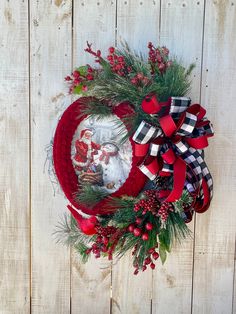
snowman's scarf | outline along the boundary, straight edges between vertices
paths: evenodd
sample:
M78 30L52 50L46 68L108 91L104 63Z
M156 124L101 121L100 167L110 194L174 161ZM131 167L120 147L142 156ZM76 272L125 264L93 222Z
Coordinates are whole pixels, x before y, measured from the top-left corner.
M102 154L100 155L99 160L102 161L104 160L105 164L107 165L109 162L110 157L114 157L114 156L118 155L118 151L114 152L107 152L104 150L102 150Z

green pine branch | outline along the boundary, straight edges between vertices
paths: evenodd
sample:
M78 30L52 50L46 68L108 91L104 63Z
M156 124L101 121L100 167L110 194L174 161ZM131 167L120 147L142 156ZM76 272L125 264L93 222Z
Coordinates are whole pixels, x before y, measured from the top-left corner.
M106 197L108 196L108 192L98 187L85 184L81 186L79 192L76 193L74 197L75 201L79 203L83 204L89 207L90 208L94 207L95 205Z

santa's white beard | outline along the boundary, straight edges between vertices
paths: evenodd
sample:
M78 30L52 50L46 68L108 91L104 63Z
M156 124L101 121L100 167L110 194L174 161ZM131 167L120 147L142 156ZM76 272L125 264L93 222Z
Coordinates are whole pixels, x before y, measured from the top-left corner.
M83 142L89 146L91 146L91 139L88 139L84 137L79 140L82 142Z

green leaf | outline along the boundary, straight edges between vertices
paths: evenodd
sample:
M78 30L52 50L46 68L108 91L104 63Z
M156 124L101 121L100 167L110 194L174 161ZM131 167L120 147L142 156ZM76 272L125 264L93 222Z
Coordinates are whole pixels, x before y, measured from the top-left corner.
M79 85L78 85L75 87L74 88L73 93L76 94L81 94L82 93L82 89L83 85L81 84Z
M164 246L162 245L164 244L160 244L159 249L159 253L162 264L164 264L166 260L167 256L166 250Z
M80 73L82 76L86 76L88 71L88 66L81 66L78 68L77 69Z
M165 248L166 251L170 252L171 240L170 235L168 231L169 230L163 229L162 229L158 237L159 237L159 240L163 248Z

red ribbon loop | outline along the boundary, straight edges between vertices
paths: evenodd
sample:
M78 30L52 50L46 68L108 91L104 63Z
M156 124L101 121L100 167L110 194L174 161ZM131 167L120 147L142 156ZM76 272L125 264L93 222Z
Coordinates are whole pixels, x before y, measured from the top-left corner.
M135 154L137 157L141 157L146 156L147 152L148 154L149 147L149 143L145 144L139 144L135 143Z
M144 112L148 113L149 114L154 114L159 112L161 108L161 104L158 101L155 95L147 95L143 101L142 100L141 106Z

